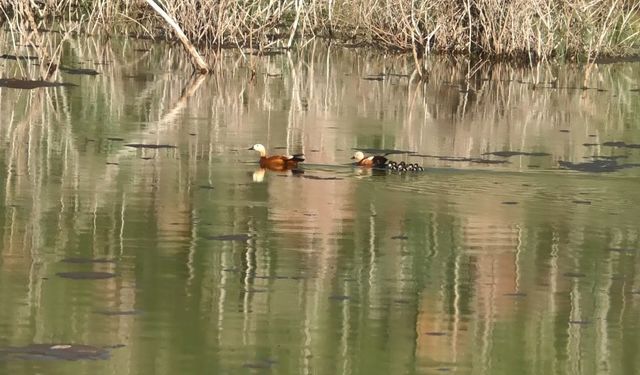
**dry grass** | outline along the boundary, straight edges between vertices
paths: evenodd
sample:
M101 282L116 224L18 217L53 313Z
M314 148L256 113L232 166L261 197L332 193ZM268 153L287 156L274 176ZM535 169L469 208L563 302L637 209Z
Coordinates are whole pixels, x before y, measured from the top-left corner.
M207 51L218 52L221 48L240 47L262 51L271 47L289 48L295 45L302 45L317 36L332 37L347 43L364 44L412 54L418 73L424 72L422 56L432 53L461 53L477 56L517 59L529 62L554 59L577 59L588 60L603 55L627 55L636 53L640 43L640 0L455 0L410 1L406 0L248 0L244 1L222 0L204 2L200 0L164 0L164 7L176 20L192 43ZM98 30L136 31L159 37L171 35L171 30L144 2L91 0L77 1L70 0L33 2L28 0L10 1L0 1L2 14L13 30L32 30L52 23L51 19L70 21L82 20L77 30L93 34Z

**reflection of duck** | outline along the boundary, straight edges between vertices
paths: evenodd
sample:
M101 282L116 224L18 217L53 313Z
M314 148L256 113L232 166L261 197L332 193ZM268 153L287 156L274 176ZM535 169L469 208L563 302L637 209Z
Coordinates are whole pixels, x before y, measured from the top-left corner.
M268 169L275 172L285 172L281 175L290 175L295 177L297 176L299 177L304 174L304 170L300 169L285 169L263 168L262 167L255 170L252 174L252 178L253 182L263 182ZM315 176L308 176L308 178L312 178Z
M385 167L388 160L385 156L374 155L365 157L363 152L357 151L351 159L355 159L355 165L367 167Z
M282 171L295 168L297 167L299 162L303 162L305 160L303 154L297 154L284 156L282 155L266 156L266 151L265 147L261 144L255 144L248 150L254 150L260 152L260 158L259 162L261 167L264 168L277 171Z
M266 171L266 169L262 168L260 168L253 172L252 176L253 182L263 182Z

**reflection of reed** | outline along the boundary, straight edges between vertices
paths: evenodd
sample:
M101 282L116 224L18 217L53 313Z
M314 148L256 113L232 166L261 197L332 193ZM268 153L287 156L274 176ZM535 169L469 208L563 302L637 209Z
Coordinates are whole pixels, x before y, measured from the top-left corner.
M541 364L537 374L589 368L585 352L617 369L619 355L612 331L637 318L630 291L639 289L636 255L602 254L604 247L637 246L637 228L623 224L636 217L620 208L640 198L617 179L596 179L460 174L415 177L357 175L348 168L311 165L304 174L344 178L321 180L261 171L240 162L254 157L238 151L260 139L291 150L304 149L311 163L345 164L353 146L381 146L441 155L478 156L481 152L505 148L546 151L557 157L579 160L585 152L578 146L589 133L620 138L634 99L627 93L635 67L599 67L599 83L620 95L619 102L606 101L595 91L542 88L556 79L559 87L572 86L582 78L581 70L570 66L525 70L485 65L468 81L466 64L434 61L432 80L425 86L409 85L407 77L388 75L381 81L362 80L369 74L407 72L405 60L334 48L330 55L320 43L284 56L262 57L268 69L249 82L242 60L225 59L209 79L187 80L164 72L189 68L169 51L157 46L141 54L133 50L147 43L109 44L89 40L65 52L66 58L111 62L95 77L61 77L81 84L79 88L26 92L1 89L0 132L4 214L1 218L0 301L27 300L27 304L7 303L0 308L1 321L17 322L14 337L47 339L54 332L72 332L90 341L89 331L106 342L127 342L127 359L115 358L119 372L147 369L147 358L158 358L164 373L171 373L180 360L218 369L236 368L249 356L281 357L279 372L333 373L335 363L342 373L405 373L417 368L481 366L484 373L500 372L505 351ZM42 282L57 271L59 257L75 255L117 257L119 278L90 287L101 301L84 301L75 286ZM624 196L626 201L610 201L620 215L604 221L587 211L558 204L584 190L585 180L595 197ZM141 161L106 136L179 145L177 152L156 152L156 159ZM149 315L100 320L90 313L97 306L116 310L149 309ZM203 235L246 232L253 236L249 241L221 242L203 240ZM584 279L568 279L563 272L592 269ZM192 353L179 352L181 341L198 342ZM521 195L520 183L535 180L536 189ZM502 198L518 196L518 206L501 206ZM591 319L592 326L568 325L570 319ZM624 272L629 278L623 282L613 281L610 276ZM566 138L558 137L557 129L571 128ZM626 335L623 343L635 345L637 338ZM10 291L17 278L24 287ZM610 262L594 271L592 264ZM527 296L504 296L521 291Z

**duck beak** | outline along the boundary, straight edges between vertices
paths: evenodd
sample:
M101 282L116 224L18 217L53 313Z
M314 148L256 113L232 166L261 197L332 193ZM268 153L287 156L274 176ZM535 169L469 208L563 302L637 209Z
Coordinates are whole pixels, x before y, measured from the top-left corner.
M254 149L253 146L249 148L247 149L249 150L253 150Z
M355 160L356 159L355 156L352 156L351 159Z

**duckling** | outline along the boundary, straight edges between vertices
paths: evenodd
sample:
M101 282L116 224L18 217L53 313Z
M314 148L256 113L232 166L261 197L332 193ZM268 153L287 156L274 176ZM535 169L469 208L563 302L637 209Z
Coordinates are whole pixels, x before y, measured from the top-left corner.
M351 159L355 159L355 165L359 166L368 167L384 167L388 161L387 157L377 155L373 155L365 157L364 153L360 151L356 151Z
M248 150L254 150L260 153L260 158L259 162L261 167L264 168L277 171L282 171L295 168L297 167L299 162L305 161L304 154L284 155L275 155L267 157L265 147L261 144L255 144Z

